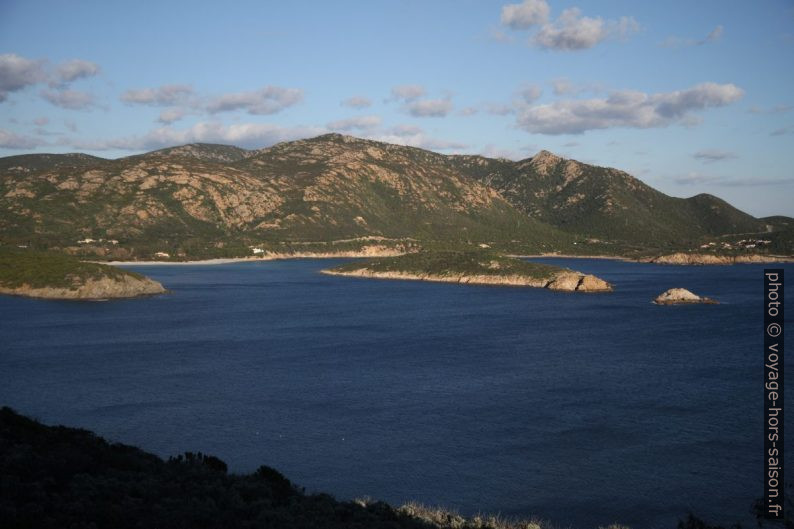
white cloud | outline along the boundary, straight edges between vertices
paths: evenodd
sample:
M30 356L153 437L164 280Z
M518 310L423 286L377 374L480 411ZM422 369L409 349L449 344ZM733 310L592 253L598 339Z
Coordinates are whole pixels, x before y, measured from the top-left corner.
M95 99L93 95L87 92L71 90L45 90L41 92L42 97L54 105L62 108L74 110L86 110L95 105Z
M493 28L489 31L488 35L490 39L497 42L508 43L512 43L515 39L510 35L499 29Z
M555 95L567 95L576 93L576 90L572 83L567 79L563 78L559 78L552 81L553 91Z
M713 149L704 149L694 153L692 157L707 163L737 158L738 156L732 152Z
M516 30L527 29L535 25L539 25L546 22L549 15L550 9L545 0L525 0L519 4L510 4L502 7L501 16L501 20L502 24Z
M624 37L639 30L639 24L631 17L623 17L617 21L605 22L601 17L584 17L578 8L571 8L563 11L557 20L553 23L543 25L538 33L533 37L532 42L540 47L560 51L569 51L587 49L591 48L610 37Z
M533 39L534 44L548 49L563 50L577 50L591 48L607 37L607 32L603 20L599 18L582 17L579 9L572 8L564 10L555 23L544 25Z
M0 129L0 148L15 149L31 149L41 145L45 145L46 144L35 138L19 135L13 132L4 129Z
M794 184L794 178L756 178L752 177L742 178L735 178L710 175L706 175L696 172L691 172L686 175L671 178L675 183L686 186L707 184L712 186L735 187L755 187L785 185L790 185Z
M542 89L536 85L526 85L518 91L518 96L526 103L532 103L541 97L542 93Z
M446 117L453 109L453 103L447 98L442 99L435 99L417 100L407 103L405 107L409 114L415 117Z
M650 94L634 91L613 92L609 97L581 100L560 100L548 105L528 106L519 109L517 120L518 126L531 133L552 134L579 134L589 130L619 127L642 128L661 127L676 123L687 123L693 116L689 113L711 107L721 107L736 101L744 95L743 90L732 84L702 83L686 90L664 93Z
M722 25L718 25L715 29L710 32L705 38L703 43L718 40L722 36L724 29Z
M341 106L344 106L352 108L359 109L370 107L372 105L372 101L368 98L363 96L353 96L341 102Z
M100 71L100 67L94 62L78 59L74 59L63 63L59 65L56 71L56 75L60 83L67 83L72 82L78 79L90 77L97 75Z
M477 114L478 110L476 107L470 106L462 109L457 113L461 116L471 116Z
M478 153L482 156L489 158L501 158L515 161L522 158L522 154L514 150L501 148L492 144L488 144Z
M469 146L460 142L428 136L421 127L415 125L405 124L400 124L384 130L372 131L363 137L373 140L395 144L416 147L424 149L442 151L457 151L465 149Z
M168 84L155 88L135 89L124 92L121 97L122 101L133 104L158 105L165 106L180 103L193 94L193 90L190 86L181 84Z
M585 83L575 83L567 78L558 78L551 81L553 93L558 96L565 95L578 95L587 92L592 92L596 93L605 91L604 86L600 83L595 82Z
M442 151L459 151L468 148L468 145L460 142L427 136L424 132L420 131L412 134L405 133L397 134L388 134L388 133L372 136L369 138L379 141L400 145L416 147L429 150Z
M162 110L157 121L164 124L170 124L177 121L181 120L187 113L184 109L178 108L170 108Z
M211 113L216 113L240 110L244 110L250 114L257 115L267 115L277 113L302 101L303 97L303 90L269 85L257 91L232 93L219 96L210 100L205 109Z
M44 61L40 60L32 60L13 54L2 54L0 57L0 103L6 100L9 92L17 91L31 85L34 85L46 79L46 73L44 70Z
M48 124L50 120L46 117L38 117L33 120L34 124L40 127Z
M355 130L371 130L381 125L381 117L374 115L369 116L362 116L339 120L328 123L326 127L330 130L350 131Z
M417 99L425 95L426 92L423 86L415 84L410 84L406 85L402 85L394 86L391 90L392 98L397 100L410 101Z
M427 93L423 85L413 84L394 86L391 91L391 97L389 100L403 102L402 110L415 117L445 117L454 109L449 95L440 99L420 99Z
M177 129L167 126L155 129L142 136L92 141L73 139L65 140L61 143L83 150L150 150L196 142L229 144L247 148L260 148L280 142L316 136L328 131L315 127L284 127L268 124L245 123L226 125L216 122L200 122L187 129Z

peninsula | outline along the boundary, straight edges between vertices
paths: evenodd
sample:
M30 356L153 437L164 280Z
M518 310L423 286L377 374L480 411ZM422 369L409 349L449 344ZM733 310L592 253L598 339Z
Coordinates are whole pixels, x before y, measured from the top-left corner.
M49 299L92 300L122 298L128 298L167 292L160 283L144 276L107 265L83 262L75 258L66 255L0 247L0 294L4 294Z
M483 285L521 286L573 292L607 292L612 290L612 285L595 276L550 265L529 262L516 258L485 251L424 251L405 254L400 256L348 263L335 268L323 270L325 274L360 277L386 279L415 280Z

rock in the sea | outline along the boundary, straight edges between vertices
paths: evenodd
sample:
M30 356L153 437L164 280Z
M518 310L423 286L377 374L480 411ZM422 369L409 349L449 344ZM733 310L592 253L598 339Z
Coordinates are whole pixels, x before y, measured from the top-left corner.
M593 292L598 292L611 291L612 287L609 283L593 275L583 275L580 283L577 287L576 291Z
M547 288L552 290L590 292L605 292L612 291L612 286L607 282L593 275L586 275L576 272L563 272L558 274L548 283Z
M547 288L552 290L575 291L579 284L582 277L582 275L574 272L563 272L556 275L548 285Z
M679 304L691 304L696 303L717 304L718 302L710 298L699 296L684 288L671 288L655 298L654 303L662 305Z

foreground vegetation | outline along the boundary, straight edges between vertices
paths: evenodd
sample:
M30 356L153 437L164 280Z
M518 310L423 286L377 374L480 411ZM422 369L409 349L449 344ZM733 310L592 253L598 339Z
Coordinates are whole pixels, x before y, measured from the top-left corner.
M60 426L45 426L4 407L0 411L0 526L7 528L80 528L147 529L156 527L179 528L260 528L439 529L545 529L549 524L535 520L507 520L489 516L465 518L444 510L409 504L396 508L382 502L365 500L339 501L326 494L309 494L296 486L275 469L265 466L248 475L229 474L225 463L214 456L189 452L166 461L136 448L118 443L110 443L88 431ZM679 524L679 529L718 529L691 515Z

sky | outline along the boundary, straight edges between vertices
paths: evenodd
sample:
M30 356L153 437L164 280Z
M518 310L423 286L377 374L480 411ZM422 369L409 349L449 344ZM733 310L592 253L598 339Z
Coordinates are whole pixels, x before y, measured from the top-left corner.
M794 213L794 1L700 1L696 2L419 0L307 2L230 1L82 2L0 0L0 156L37 152L85 152L110 159L191 142L225 143L252 149L332 131L447 153L470 153L519 160L545 149L583 162L622 169L669 195L686 197L709 192L756 216Z

